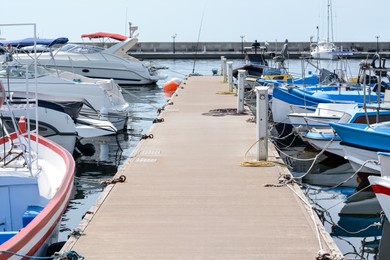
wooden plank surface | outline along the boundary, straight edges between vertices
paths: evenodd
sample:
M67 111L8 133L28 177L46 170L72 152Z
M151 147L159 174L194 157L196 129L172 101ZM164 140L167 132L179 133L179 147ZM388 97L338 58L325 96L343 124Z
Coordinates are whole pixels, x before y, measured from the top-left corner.
M150 131L154 138L141 141L131 156L116 174L127 176L126 182L109 186L80 224L81 236L70 238L63 250L74 250L88 259L300 259L314 259L321 248L332 254L341 254L329 236L318 233L308 208L296 194L302 195L298 186L266 187L265 184L277 184L280 175L288 174L288 170L283 166L265 167L243 167L239 164L245 160L244 155L256 141L255 124L248 121L250 114L238 115L233 112L236 107L236 96L219 94L216 92L229 90L227 84L222 82L222 76L198 77L193 76L185 80L177 94L172 100L173 104L167 105L161 115L164 119L163 123L154 124ZM278 160L276 151L270 143L269 160ZM249 151L249 159L255 159L254 152ZM319 229L323 232L323 227L319 224Z

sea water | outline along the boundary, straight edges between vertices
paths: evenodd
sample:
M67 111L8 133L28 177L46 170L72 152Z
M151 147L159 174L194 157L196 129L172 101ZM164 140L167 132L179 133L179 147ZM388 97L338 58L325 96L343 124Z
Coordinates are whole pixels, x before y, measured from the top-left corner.
M115 135L96 138L87 138L80 141L84 144L89 143L95 147L95 153L91 156L77 156L77 163L75 185L75 192L63 217L61 224L60 241L64 241L73 232L77 232L77 227L82 218L94 204L100 195L104 187L101 183L106 180L110 180L129 157L143 135L148 133L154 119L158 117L158 110L166 104L170 97L163 92L163 84L173 78L181 79L192 73L211 76L215 70L221 71L221 60L156 60L148 61L159 67L164 68L160 72L166 75L166 80L161 80L156 86L147 86L127 87L123 88L123 95L130 105L129 120L127 130L123 133ZM323 155L312 165L312 161L295 160L295 158L315 158L318 152L307 146L300 143L299 145L281 146L279 149L292 157L282 156L292 168L292 172L296 177L305 174L310 167L310 173L315 173L315 183L303 183L302 189L307 195L316 211L323 222L326 229L331 235L347 259L378 259L378 249L382 233L382 228L375 227L373 223L381 222L378 211L373 214L366 214L372 200L361 208L352 204L357 201L376 197L371 191L364 191L355 196L356 187L345 187L329 188L318 183L323 172L333 170L333 174L348 172L348 163L341 158L334 158ZM326 68L331 71L342 69L351 76L357 76L359 69L360 60L352 60L347 62L325 61L318 62L313 60L311 65L298 60L289 60L285 62L290 72L299 75L316 71L315 66ZM361 212L365 214L339 214L347 207L352 207L357 213ZM234 68L244 64L244 60L232 60ZM387 259L382 254L380 259ZM295 223L292 218L291 223Z

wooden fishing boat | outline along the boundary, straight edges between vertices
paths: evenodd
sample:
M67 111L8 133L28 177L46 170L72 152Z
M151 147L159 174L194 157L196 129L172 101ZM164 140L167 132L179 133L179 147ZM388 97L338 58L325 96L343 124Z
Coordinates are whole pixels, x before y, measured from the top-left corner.
M35 256L45 256L49 246L57 241L60 221L72 194L75 162L71 154L64 148L30 130L29 119L23 116L18 122L14 122L15 132L9 133L1 121L0 156L0 259L25 259ZM0 104L4 102L4 89L2 89Z

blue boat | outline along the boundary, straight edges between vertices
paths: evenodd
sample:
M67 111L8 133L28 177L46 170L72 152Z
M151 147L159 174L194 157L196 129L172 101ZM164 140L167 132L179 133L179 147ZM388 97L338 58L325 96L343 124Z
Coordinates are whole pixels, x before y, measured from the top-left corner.
M279 87L285 84L290 84L304 86L304 85L309 86L313 86L319 84L319 76L320 75L311 73L307 75L304 77L294 77L287 73L288 72L279 71L279 72L274 69L264 69L262 77L257 77L257 82L261 85L270 85L270 84L275 87ZM286 80L286 75L290 76Z
M293 87L295 88L277 88L273 89L272 105L271 106L273 121L279 129L284 129L285 133L279 133L283 135L289 134L293 128L288 116L292 111L292 107L294 107L294 112L299 113L314 112L319 103L354 103L361 107L363 103L369 100L374 101L378 100L377 94L371 91L364 92L360 90L337 90L337 86L315 86L307 89ZM382 93L380 96L380 100L382 100Z
M331 127L336 131L341 140L340 144L342 147L346 157L350 162L355 171L359 171L371 174L380 175L380 167L377 161L377 152L390 152L390 121L383 122L371 125L363 124L330 123Z
M340 144L341 140L340 136L330 127L328 122L329 129L323 128L322 129L312 128L308 131L302 135L302 139L318 150L323 150L324 148L327 152L343 157L345 156L344 150ZM365 111L346 112L342 118L340 119L338 123L349 123L362 124L367 127L367 119L369 123L374 123L377 119L379 123L380 122L385 122L390 121L390 110L382 110L378 112L374 111L363 112Z

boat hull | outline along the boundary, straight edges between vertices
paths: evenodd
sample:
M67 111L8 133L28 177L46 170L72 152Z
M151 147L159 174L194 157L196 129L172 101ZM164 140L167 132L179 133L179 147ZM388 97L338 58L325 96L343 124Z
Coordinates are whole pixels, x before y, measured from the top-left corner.
M351 163L352 167L356 170L362 169L360 171L380 175L380 167L377 161L378 159L377 152L390 152L389 142L390 144L390 135L385 127L382 131L381 128L367 128L367 125L363 124L351 124L331 123L332 128L337 132L341 139L341 145L347 158Z
M340 140L337 135L324 133L318 132L320 133L306 132L302 137L303 140L308 143L315 148L320 151L324 150L330 153L344 158L345 154L340 144Z
M51 141L41 137L37 140L36 136L31 133L31 147L34 147L38 140L38 163L41 167L41 172L37 175L36 180L32 180L31 175L28 179L22 176L7 175L3 171L1 185L2 195L6 194L17 196L18 200L13 201L12 197L5 198L2 196L2 207L6 206L5 199L11 201L11 209L16 213L11 215L16 218L21 218L19 206L34 204L42 208L28 223L24 223L24 227L14 226L17 221L12 221L8 219L4 226L5 229L16 233L10 238L0 245L0 259L7 259L12 255L4 252L11 252L19 255L38 256L44 256L48 246L57 240L59 224L63 213L65 211L71 196L73 188L73 180L75 165L72 155L63 148ZM11 190L19 185L6 186L6 182L24 185L25 182L34 182L32 187L39 186L39 194L34 202L34 193L29 194L29 189ZM14 134L10 136L16 143L19 138ZM14 257L11 259L20 259L21 257ZM3 145L8 145L3 139ZM20 138L24 143L25 138ZM4 232L0 232L1 237ZM23 215L24 220L26 211ZM21 201L22 198L27 201Z
M373 176L369 176L368 179L373 189L382 209L384 212L387 218L389 219L390 215L390 177L386 176L385 177Z

